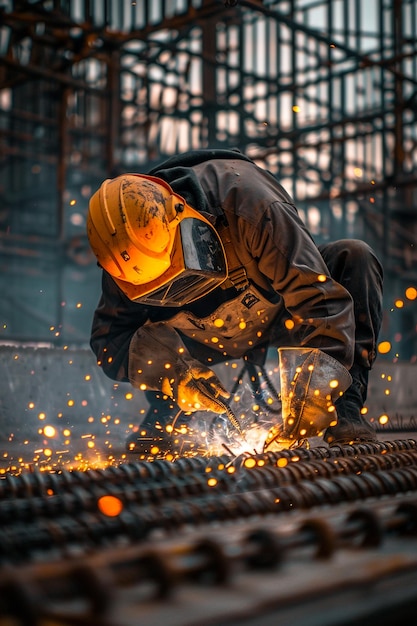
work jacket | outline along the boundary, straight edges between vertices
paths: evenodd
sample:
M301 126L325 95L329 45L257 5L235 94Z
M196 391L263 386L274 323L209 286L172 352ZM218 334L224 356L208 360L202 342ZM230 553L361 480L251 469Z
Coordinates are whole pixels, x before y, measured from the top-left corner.
M230 358L263 358L269 345L295 345L318 348L332 356L348 369L352 365L355 336L355 324L352 298L346 289L333 280L323 259L289 195L271 174L240 153L232 150L201 150L174 157L148 173L163 179L192 206L212 222L225 244L231 276L223 286L191 304L174 308L145 305L128 299L104 270L102 280L102 295L93 319L91 345L104 372L112 379L131 382L139 386L144 382L147 389L159 389L161 368L175 366L172 353L185 355L208 365ZM128 362L135 352L134 372Z

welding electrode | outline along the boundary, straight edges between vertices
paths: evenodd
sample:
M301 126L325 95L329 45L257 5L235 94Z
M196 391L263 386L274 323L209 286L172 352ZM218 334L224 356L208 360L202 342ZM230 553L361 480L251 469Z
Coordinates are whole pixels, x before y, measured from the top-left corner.
M220 399L216 397L215 400L220 406L224 408L227 417L229 421L243 439L246 441L246 438L239 421L233 411L230 407L225 401ZM198 380L197 385L201 393L202 393L211 399L213 398L213 395L207 386L206 381Z

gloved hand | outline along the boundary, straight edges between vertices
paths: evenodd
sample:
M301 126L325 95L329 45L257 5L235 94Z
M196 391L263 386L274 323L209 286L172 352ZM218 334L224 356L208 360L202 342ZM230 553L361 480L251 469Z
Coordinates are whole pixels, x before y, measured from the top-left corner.
M269 432L265 443L264 450L274 441L294 441L319 435L328 427L337 422L337 414L334 403L351 384L352 379L347 369L332 357L316 348L279 348L281 387L282 413L283 424L274 426Z
M227 411L220 398L226 399L230 397L229 393L223 386L214 372L191 356L178 333L166 323L159 322L145 325L137 330L130 343L129 350L129 379L133 386L145 390L153 390L160 391L175 400L181 409L186 412L194 412L200 410L209 410L219 414Z
M227 412L223 402L221 402L221 398L226 399L230 398L230 393L225 389L216 375L213 371L200 365L195 364L194 366L179 374L178 378L177 391L174 396L180 408L186 412L192 412L200 410L205 410L220 414Z

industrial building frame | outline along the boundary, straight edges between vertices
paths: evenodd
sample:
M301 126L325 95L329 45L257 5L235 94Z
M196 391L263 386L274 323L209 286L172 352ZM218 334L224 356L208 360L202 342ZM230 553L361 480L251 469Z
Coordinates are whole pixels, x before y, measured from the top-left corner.
M195 148L237 148L274 174L294 198L302 216L318 243L343 237L361 237L373 246L384 264L387 303L402 298L407 286L417 286L417 0L136 0L11 0L0 3L0 284L6 296L0 303L1 339L80 343L87 342L91 312L99 287L99 275L85 236L85 219L89 196L105 178L127 171L145 171L171 154ZM395 319L386 319L384 331L389 338L398 337L400 356L412 357L417 315L411 306L404 306Z

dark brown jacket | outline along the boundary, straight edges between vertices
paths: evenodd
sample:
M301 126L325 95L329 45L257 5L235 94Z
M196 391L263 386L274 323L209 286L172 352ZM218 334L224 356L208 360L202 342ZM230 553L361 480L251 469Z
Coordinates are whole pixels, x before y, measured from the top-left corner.
M182 194L193 207L201 211L216 224L227 224L231 242L235 253L246 269L248 279L272 302L277 303L278 318L282 323L283 313L295 323L289 343L310 347L317 347L334 357L348 369L352 365L355 335L355 325L352 299L346 289L332 279L317 247L299 216L291 198L271 174L241 155L231 151L198 151L169 161L150 173L168 181L176 192ZM128 300L117 287L109 275L103 272L102 296L95 313L92 328L91 345L106 375L115 380L128 380L128 361L130 341L137 330L147 323L168 322L180 309L174 308L145 306ZM216 309L220 302L237 296L233 289L219 289L185 308L198 316L204 316ZM281 328L271 326L268 337L263 336L260 344L264 349L269 344L287 340ZM205 359L205 347L187 340L185 344L195 358ZM145 355L147 348L146 344L143 349Z

